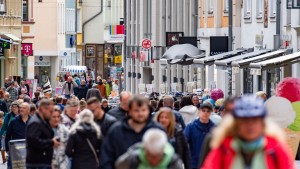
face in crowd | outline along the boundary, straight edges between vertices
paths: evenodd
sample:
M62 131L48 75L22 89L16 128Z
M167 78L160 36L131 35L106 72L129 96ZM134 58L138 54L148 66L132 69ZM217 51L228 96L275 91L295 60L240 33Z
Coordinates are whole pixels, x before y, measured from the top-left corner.
M205 108L201 108L199 111L199 118L202 123L208 123L212 112L212 110L208 108L204 107Z
M149 117L150 112L148 104L146 102L138 101L140 100L133 102L130 107L129 112L129 114L134 123L142 124L147 122L147 121Z

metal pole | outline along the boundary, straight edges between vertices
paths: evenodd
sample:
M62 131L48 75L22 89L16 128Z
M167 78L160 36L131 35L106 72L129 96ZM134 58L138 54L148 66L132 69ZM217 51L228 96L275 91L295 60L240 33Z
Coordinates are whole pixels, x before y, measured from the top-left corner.
M75 0L75 36L74 34L75 38L75 45L74 43L75 47L75 52L76 58L75 56L76 61L75 59L75 64L76 66L78 61L77 50L77 30L78 32L77 26L78 22L77 24L78 20L77 22L78 18L77 9L77 0Z
M228 16L228 25L229 23L228 28L228 42L229 40L228 45L228 51L232 51L232 44L233 40L232 29L233 20L232 9L232 0L228 0L228 6L229 4L228 9L229 9L228 13L229 11Z
M233 21L233 17L232 10L233 12L232 5L232 0L228 0L228 11L229 9L228 18L228 51L232 51L233 36L232 29ZM230 68L232 67L228 68L228 77L229 79L228 84L229 84L228 87L228 94L229 96L232 95L232 68Z
M127 54L127 28L126 30L127 26L127 0L123 0L124 4L123 3L124 7L123 6L124 10L124 15L123 13L124 17L123 15L124 19L124 46L123 44L124 48L124 53L123 57L124 65L124 86L125 84L124 88L125 90L127 89L126 82L127 69L126 64L127 60L126 62Z
M277 7L276 12L276 34L279 35L280 35L280 24L281 20L280 16L281 14L281 0L277 0L276 5L276 9Z

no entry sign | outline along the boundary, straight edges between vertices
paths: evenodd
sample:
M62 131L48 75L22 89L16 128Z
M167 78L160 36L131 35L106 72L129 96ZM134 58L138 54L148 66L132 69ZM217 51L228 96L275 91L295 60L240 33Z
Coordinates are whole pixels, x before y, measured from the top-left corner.
M149 49L152 47L152 43L150 39L143 39L142 42L142 46L143 48L148 50Z

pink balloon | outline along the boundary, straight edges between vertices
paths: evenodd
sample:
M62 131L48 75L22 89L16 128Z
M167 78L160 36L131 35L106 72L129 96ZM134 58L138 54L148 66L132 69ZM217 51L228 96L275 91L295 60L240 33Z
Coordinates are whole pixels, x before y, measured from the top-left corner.
M219 99L224 98L224 92L220 89L213 89L211 92L211 98L216 101Z
M294 102L300 101L300 79L289 77L287 78L286 78L277 85L276 91L276 95L282 97L283 97L289 100L289 101L293 103Z

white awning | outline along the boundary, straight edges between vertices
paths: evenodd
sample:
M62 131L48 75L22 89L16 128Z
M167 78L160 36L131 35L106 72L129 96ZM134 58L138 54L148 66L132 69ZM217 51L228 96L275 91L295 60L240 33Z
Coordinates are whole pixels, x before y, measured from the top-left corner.
M253 62L261 61L276 57L279 55L282 55L286 53L287 49L283 49L279 50L272 52L261 55L247 59L238 61L234 61L231 63L232 67L241 67L246 66Z
M86 66L67 66L63 68L62 71L63 72L77 73L86 72L87 70Z
M290 62L288 63L292 63L294 61L300 61L300 52L296 52L298 53L295 53L279 57L273 59L267 60L261 62L255 63L251 63L249 67L251 68L255 68L260 69L266 68L270 66L277 66L279 67L284 64Z
M211 56L200 59L194 59L194 64L199 65L200 67L200 65L204 66L206 64L210 62L212 62L216 60L227 58L233 56L239 55L243 52L247 50L242 50L242 49L240 50L236 50L228 52L223 53L216 55Z
M3 34L3 35L13 40L14 41L20 42L21 40L21 39L14 35L12 34L7 33Z
M270 52L270 50L264 49L261 50L249 53L244 54L242 55L238 55L227 59L221 60L217 60L213 63L215 64L217 69L226 69L228 65L229 67L231 63L231 62L235 61L239 61L244 59L248 59L256 56Z

